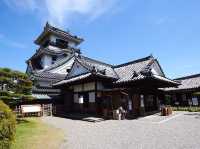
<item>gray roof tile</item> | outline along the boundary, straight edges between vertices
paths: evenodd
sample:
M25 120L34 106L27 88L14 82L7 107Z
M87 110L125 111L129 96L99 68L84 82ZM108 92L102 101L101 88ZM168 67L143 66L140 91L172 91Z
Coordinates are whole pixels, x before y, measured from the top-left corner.
M116 66L115 67L114 69L117 74L118 74L119 78L120 79L115 82L117 83L131 81L143 79L146 77L140 72L142 71L146 68L151 61L152 59L152 57L148 56L150 57L145 57L145 58L134 61L127 63Z
M91 71L94 68L98 71L103 73L105 70L105 74L104 75L108 77L117 78L118 78L118 77L115 71L114 70L112 65L104 63L105 62L101 62L87 57L81 55L77 57L78 62L89 68Z
M165 88L166 91L175 91L182 90L195 89L200 88L200 74L197 74L188 76L185 77L173 79L181 83L182 84L177 87L175 88L172 87L170 88Z

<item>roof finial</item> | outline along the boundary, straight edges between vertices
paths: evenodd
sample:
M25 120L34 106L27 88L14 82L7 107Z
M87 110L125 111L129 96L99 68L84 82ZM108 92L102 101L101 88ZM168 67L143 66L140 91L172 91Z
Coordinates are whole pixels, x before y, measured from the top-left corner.
M44 28L46 29L50 27L50 25L48 21L47 20L45 27Z
M153 55L153 53L150 53L150 57L153 58L154 58Z

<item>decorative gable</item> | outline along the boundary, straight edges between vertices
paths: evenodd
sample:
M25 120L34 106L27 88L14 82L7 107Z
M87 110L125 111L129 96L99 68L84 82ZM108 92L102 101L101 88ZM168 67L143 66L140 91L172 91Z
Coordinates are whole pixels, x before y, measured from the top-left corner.
M89 70L76 61L75 61L72 67L70 73L69 71L68 77L78 76L79 75L84 74L88 72L89 72Z
M162 69L157 60L154 60L154 62L151 66L151 71L154 75L165 76L163 71L162 70Z

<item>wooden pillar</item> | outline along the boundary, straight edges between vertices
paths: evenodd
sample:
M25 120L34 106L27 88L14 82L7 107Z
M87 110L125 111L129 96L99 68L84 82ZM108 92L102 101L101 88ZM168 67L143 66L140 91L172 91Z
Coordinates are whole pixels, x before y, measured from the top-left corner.
M140 114L140 99L139 94L133 94L132 97L132 101L133 113L136 117L137 116Z
M98 114L97 107L97 80L95 78L95 104L94 102L95 114L97 115Z

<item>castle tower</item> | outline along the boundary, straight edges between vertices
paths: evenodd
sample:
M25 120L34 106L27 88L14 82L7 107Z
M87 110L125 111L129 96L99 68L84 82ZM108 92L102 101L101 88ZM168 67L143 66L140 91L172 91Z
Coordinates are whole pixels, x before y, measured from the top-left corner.
M34 43L38 45L40 47L39 48L36 52L27 62L28 66L27 69L27 73L37 72L41 72L46 69L55 64L56 62L61 60L65 58L66 59L76 53L80 53L80 50L77 48L80 43L83 42L83 39L73 35L68 32L62 30L52 26L47 22L42 33L37 38Z

